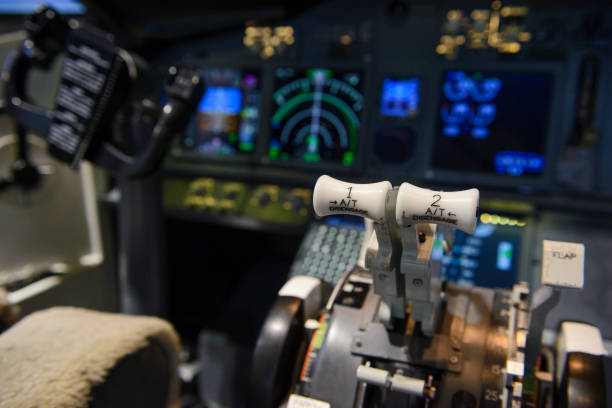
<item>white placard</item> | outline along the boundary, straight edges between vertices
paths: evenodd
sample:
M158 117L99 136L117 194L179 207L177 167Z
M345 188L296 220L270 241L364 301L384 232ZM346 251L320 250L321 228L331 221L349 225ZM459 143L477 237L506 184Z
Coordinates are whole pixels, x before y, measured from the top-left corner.
M585 251L584 244L567 242L543 240L543 247L542 276L542 284L565 287L582 288L584 285L584 257Z
M507 363L506 368L506 372L513 375L518 376L523 376L524 374L524 364L518 361L508 360Z

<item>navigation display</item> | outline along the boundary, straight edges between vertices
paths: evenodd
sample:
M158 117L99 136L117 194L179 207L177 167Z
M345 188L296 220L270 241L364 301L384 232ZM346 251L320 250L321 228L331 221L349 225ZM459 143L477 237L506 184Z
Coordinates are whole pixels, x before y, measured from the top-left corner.
M268 148L269 159L282 161L295 160L314 163L320 162L335 163L349 167L354 165L357 152L363 104L362 85L362 73L355 71L339 71L315 68L309 69L278 68L275 72L274 108L270 124L271 135Z
M547 127L549 119L552 88L552 75L547 73L501 73L450 71L444 74L441 101L439 109L439 124L434 146L433 167L440 169L477 172L513 176L534 176L543 173L545 166L545 156Z
M259 119L260 89L260 79L259 72L229 68L207 68L202 70L202 77L206 86L206 90L197 108L197 112L187 126L182 142L183 149L206 155L242 155L250 153L255 149L255 142L258 130Z

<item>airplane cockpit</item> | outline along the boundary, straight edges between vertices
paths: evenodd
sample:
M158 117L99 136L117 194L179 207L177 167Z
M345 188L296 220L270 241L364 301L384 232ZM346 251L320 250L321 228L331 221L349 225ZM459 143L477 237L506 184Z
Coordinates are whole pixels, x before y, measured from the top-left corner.
M174 2L99 0L2 0L0 6L0 246L0 407L337 408L423 407L482 408L612 407L612 210L612 7L599 1L466 0L456 1L365 0Z

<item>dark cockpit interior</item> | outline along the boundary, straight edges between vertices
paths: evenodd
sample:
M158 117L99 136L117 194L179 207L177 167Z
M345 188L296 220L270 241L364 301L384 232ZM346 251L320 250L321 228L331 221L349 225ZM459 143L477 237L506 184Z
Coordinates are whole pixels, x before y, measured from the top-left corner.
M0 89L0 406L244 408L249 407L612 407L612 345L612 114L612 7L600 1L495 1L325 0L309 2L54 0L0 0L0 56L4 59Z

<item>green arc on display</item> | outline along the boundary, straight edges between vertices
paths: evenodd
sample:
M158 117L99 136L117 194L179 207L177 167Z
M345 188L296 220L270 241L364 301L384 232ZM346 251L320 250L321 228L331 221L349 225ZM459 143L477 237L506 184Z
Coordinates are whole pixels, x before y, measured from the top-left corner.
M357 128L360 122L357 116L345 102L338 98L328 94L322 94L322 100L336 107L344 117L348 125L348 129L350 137L350 147L352 150L356 150L357 136ZM311 92L295 96L285 103L276 111L272 117L272 124L278 124L282 121L298 107L302 103L314 99L315 93Z

